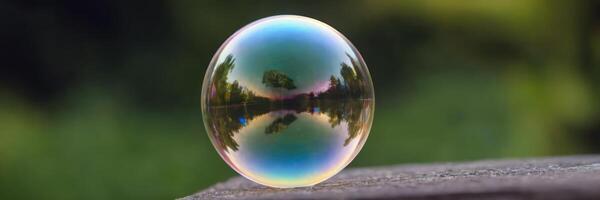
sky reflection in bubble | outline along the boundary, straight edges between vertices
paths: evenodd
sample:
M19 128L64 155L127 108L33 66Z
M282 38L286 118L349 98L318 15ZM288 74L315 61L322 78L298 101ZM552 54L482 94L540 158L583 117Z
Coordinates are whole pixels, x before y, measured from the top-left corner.
M211 141L223 159L236 171L247 178L264 185L284 188L291 187L310 186L323 181L341 171L358 153L366 140L372 123L374 104L373 88L370 76L362 58L349 41L334 29L323 23L306 17L285 15L265 18L245 26L228 39L217 52L210 64L202 87L202 108L204 119Z

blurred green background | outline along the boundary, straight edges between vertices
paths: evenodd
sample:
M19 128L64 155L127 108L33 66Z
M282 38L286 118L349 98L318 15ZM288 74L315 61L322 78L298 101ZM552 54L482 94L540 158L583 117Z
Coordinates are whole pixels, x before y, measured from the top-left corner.
M16 1L9 0L0 2L0 134L0 199L171 199L185 196L236 175L219 157L209 141L202 124L199 100L201 82L210 59L221 43L237 29L259 18L280 14L294 14L308 16L330 24L348 37L361 52L372 74L376 92L376 114L370 138L350 167L502 158L600 153L600 2L591 0L559 1L526 0L454 1L411 0L401 1L330 1L324 2L244 1L240 2L179 0L175 1Z

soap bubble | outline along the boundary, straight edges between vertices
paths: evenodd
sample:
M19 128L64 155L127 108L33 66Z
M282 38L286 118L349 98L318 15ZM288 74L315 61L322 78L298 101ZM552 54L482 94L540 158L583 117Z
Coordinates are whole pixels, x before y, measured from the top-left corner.
M374 96L371 78L364 62L357 50L344 36L331 27L319 21L307 17L284 15L265 18L249 24L235 33L222 45L214 56L207 71L202 88L202 111L206 128L212 143L226 163L243 176L255 182L268 186L282 188L309 186L319 183L331 177L348 165L359 152L367 138L372 123L374 108Z

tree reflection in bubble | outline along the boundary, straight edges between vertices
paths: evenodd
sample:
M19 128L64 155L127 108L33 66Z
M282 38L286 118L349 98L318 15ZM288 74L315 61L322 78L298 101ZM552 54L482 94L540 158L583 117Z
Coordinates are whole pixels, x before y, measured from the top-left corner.
M368 135L372 122L374 98L372 84L366 65L354 47L340 34L332 28L316 20L298 16L276 16L257 21L243 28L227 40L218 51L210 65L203 85L202 106L206 126L213 144L225 161L239 173L256 182L273 187L293 187L314 185L334 175L350 163L362 147Z

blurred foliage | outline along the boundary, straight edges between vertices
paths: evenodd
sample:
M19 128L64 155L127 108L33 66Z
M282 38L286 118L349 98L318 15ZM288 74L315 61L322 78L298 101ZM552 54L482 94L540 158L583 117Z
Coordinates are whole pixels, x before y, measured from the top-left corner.
M427 0L385 1L330 1L317 3L272 1L249 2L199 1L150 1L142 3L123 1L9 1L0 2L0 15L2 54L0 75L0 199L171 199L189 194L236 174L218 157L203 128L199 106L200 84L212 55L223 41L237 29L254 20L275 14L295 14L309 16L328 23L346 35L362 53L373 75L377 104L374 124L368 142L351 166L384 165L388 164L588 153L600 153L600 78L600 3L591 0L559 1L530 0L456 1Z

